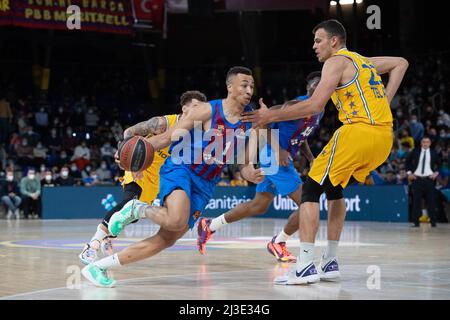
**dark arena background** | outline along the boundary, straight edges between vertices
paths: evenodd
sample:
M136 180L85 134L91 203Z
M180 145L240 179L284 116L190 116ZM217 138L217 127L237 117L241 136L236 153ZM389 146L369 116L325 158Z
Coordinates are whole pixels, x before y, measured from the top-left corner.
M262 305L271 305L264 300L450 300L449 152L450 124L450 48L446 24L448 12L432 2L421 0L378 1L364 0L72 0L2 0L0 7L0 300L184 300L173 311L179 315L207 311L202 309L189 310L189 300L196 300L197 306L207 306L199 300L239 300L239 305L259 304L258 313L263 318ZM130 225L117 237L101 240L114 247L102 251L90 242L103 218L124 200L123 174L113 158L126 129L155 117L181 113L180 98L186 90L202 91L209 101L227 97L226 73L233 66L245 66L253 72L254 90L250 105L258 110L260 97L270 107L306 94L307 75L322 68L313 49L313 27L326 19L337 19L346 27L347 48L366 57L391 56L406 58L409 66L395 97L391 101L394 134L392 150L384 163L371 172L364 183L353 183L344 190L346 221L340 237L338 254L341 279L296 286L274 284L274 280L296 266L270 254L268 247L283 228L289 216L299 206L288 197L276 195L267 212L226 225L211 236L204 256L197 249L197 225L152 258L113 268L115 283L114 288L97 288L83 276L80 255L88 242L96 251L95 261L107 257L156 234L160 227L149 218ZM238 165L228 165L224 171L201 217L214 218L254 198L257 186L243 178ZM338 111L330 99L318 129L307 138L312 155L318 157L339 126ZM319 202L321 220L315 243L315 262L318 267L321 253L327 246L327 201L323 194ZM430 176L414 179L424 141L430 139ZM293 159L293 166L304 182L311 166L301 153ZM285 243L292 256L298 256L300 247L299 236L296 231ZM430 187L418 189L417 180L429 182ZM386 85L390 78L386 73L381 78Z

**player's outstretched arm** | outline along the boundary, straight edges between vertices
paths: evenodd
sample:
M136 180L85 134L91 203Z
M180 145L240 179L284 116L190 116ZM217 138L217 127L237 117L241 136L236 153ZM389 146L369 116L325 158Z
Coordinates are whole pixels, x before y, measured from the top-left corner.
M161 116L156 116L158 117L153 117L146 121L141 122L132 126L128 128L124 131L124 139L134 136L146 136L150 134L155 135L161 134L167 130L167 121L165 117Z
M280 109L268 109L266 105L260 100L261 108L255 111L245 113L242 120L246 122L251 122L257 126L261 126L271 122L278 122L290 120L294 120L310 116L321 112L330 98L340 81L345 67L345 57L336 56L327 60L323 66L321 79L316 89L311 97L304 101L300 101Z
M409 64L407 60L401 57L373 57L369 59L376 69L379 74L389 74L389 79L388 83L386 87L386 93L389 102L391 102L397 91L408 68Z
M189 133L190 130L196 125L202 125L211 118L212 112L211 105L208 103L199 102L198 105L193 106L191 110L183 117L173 126L168 130L160 134L148 138L148 140L153 146L155 150L159 150L164 148L170 145L172 141L173 136L176 142L182 136Z

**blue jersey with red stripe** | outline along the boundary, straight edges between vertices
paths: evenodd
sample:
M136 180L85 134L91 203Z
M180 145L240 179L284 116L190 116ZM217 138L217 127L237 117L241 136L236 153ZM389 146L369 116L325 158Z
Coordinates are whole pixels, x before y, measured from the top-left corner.
M190 144L190 150L189 163L183 162L183 165L187 166L198 175L207 180L217 182L220 180L220 176L226 164L235 164L238 153L241 152L245 153L245 144L247 140L251 123L246 123L239 121L233 124L226 119L223 112L222 100L214 100L209 102L212 108L211 125L209 130L205 132L201 129L197 128L193 128L190 132L190 139L187 139ZM173 157L186 156L179 152L174 155L173 150L179 142L171 144L170 150L171 156L168 160L175 163L177 159ZM250 106L245 106L244 112L253 110ZM181 164L181 161L176 162Z
M311 116L312 117L303 118L296 120L292 120L275 123L274 122L271 126L272 129L279 129L279 141L280 147L289 152L292 157L295 157L301 145L308 137L319 125L320 120L323 116L324 112L321 113ZM303 101L308 99L307 95L296 97L296 100Z

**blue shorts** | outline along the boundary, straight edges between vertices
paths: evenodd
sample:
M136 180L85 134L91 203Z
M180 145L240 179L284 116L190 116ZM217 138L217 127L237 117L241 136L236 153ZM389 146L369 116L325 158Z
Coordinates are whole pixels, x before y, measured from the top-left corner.
M295 169L292 161L291 160L288 167L283 166L279 166L277 174L271 175L267 175L264 177L264 181L256 186L256 192L269 192L276 195L286 196L296 191L303 182L299 175ZM264 170L264 167L261 168Z
M215 183L207 180L201 177L192 171L185 164L175 165L169 158L160 169L160 190L158 196L161 205L163 205L166 197L176 189L181 189L185 191L190 200L190 208L189 227L193 228L197 219L199 218L203 210L208 204L214 193Z

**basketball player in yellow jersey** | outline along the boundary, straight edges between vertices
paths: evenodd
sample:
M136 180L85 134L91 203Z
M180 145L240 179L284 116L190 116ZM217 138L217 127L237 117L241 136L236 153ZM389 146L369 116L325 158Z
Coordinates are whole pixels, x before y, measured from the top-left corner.
M342 192L352 178L363 183L368 174L383 163L389 155L393 143L392 116L389 104L397 91L408 67L408 62L402 57L381 57L367 58L346 49L346 32L342 24L335 20L327 20L314 27L314 49L319 61L324 63L321 80L312 96L308 100L294 104L284 109L273 110L263 106L258 111L245 114L243 119L259 126L272 122L298 119L320 113L331 97L339 112L339 119L343 124L334 134L332 138L315 160L303 188L299 222L300 242L300 253L296 267L284 276L275 279L276 284L306 284L324 280L334 280L340 277L337 255L337 248L345 217L345 204ZM314 243L319 225L319 197L325 191L333 216L329 216L328 235L328 245L322 257L318 273L313 261L314 255ZM389 73L389 81L386 87L381 82L380 74Z
M108 224L111 217L114 213L120 210L130 200L136 197L140 200L151 204L157 197L159 190L159 172L161 167L169 154L168 147L155 152L154 159L150 167L145 170L139 177L135 177L129 172L125 172L122 183L124 192L123 200L106 214L102 223L98 225L97 230L90 242L86 244L79 256L80 260L83 264L88 264L97 260L99 248L105 256L113 254L113 250L110 236L108 230ZM146 121L137 124L129 128L124 131L124 139L136 135L150 137L164 132L177 123L178 120L184 116L195 103L207 101L206 96L202 93L198 91L186 91L180 98L180 104L182 108L182 113L178 115L169 115L154 117Z

